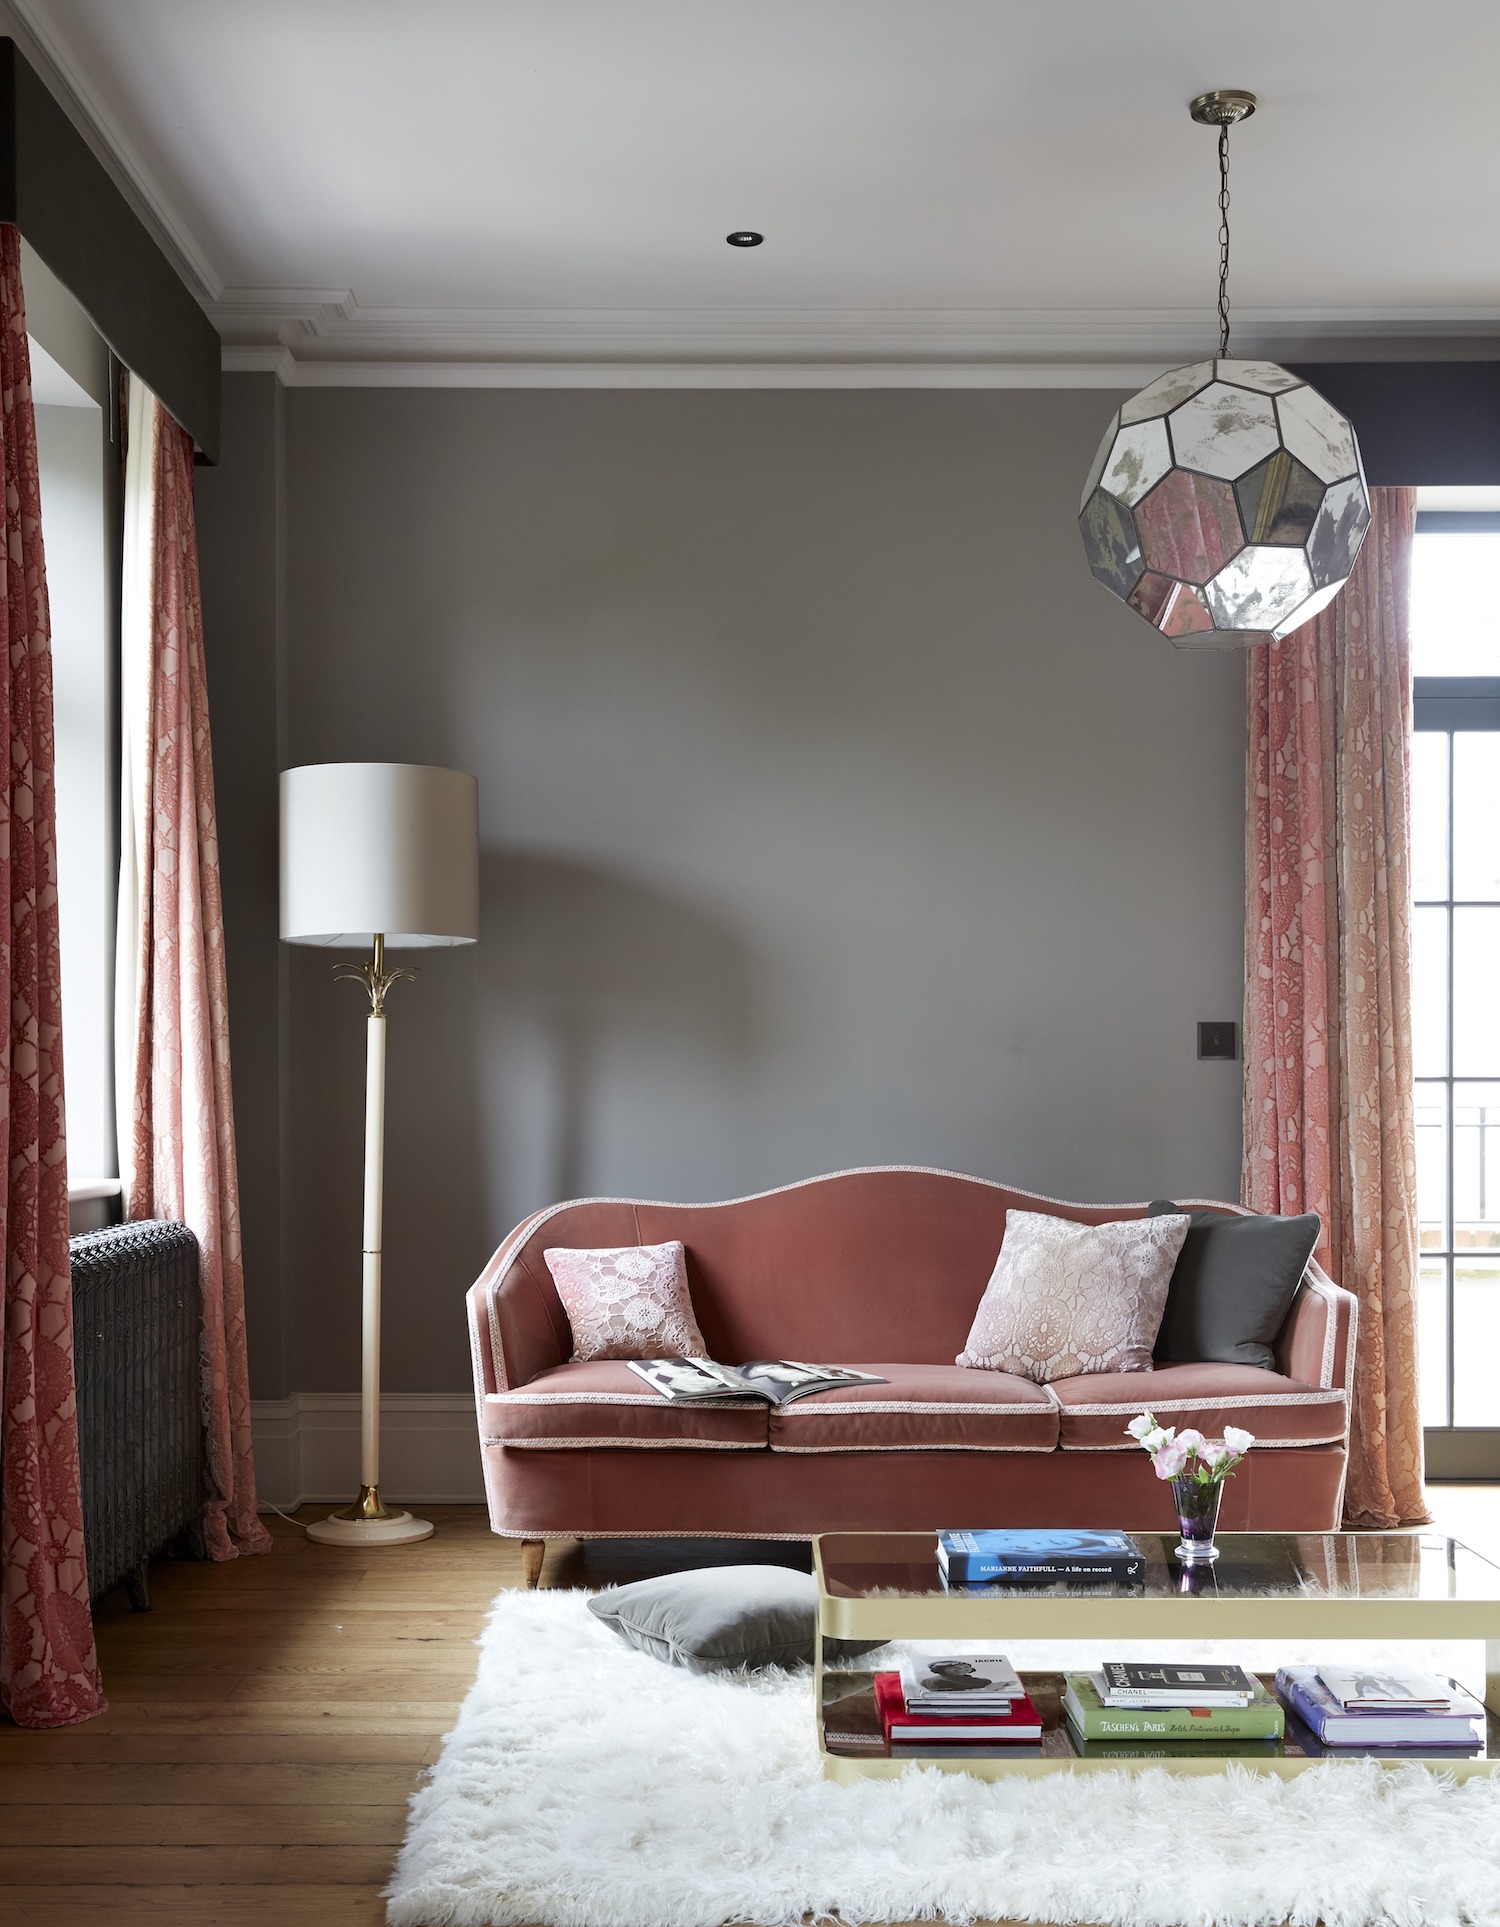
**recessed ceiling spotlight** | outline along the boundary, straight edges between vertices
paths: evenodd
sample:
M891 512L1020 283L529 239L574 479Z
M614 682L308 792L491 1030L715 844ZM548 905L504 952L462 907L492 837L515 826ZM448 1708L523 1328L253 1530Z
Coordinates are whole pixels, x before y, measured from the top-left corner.
M760 246L764 240L764 234L751 230L739 230L730 233L726 238L729 245L739 248L750 248Z

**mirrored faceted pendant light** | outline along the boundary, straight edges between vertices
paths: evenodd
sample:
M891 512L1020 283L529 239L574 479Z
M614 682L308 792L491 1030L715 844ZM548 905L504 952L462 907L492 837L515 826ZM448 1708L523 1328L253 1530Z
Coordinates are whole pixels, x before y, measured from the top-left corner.
M1255 96L1240 90L1216 90L1191 102L1192 119L1218 129L1220 182L1219 347L1217 357L1164 373L1124 405L1107 428L1083 492L1080 521L1089 567L1098 579L1180 648L1235 648L1280 637L1308 620L1334 598L1351 572L1369 523L1369 500L1356 439L1351 424L1308 384L1276 363L1231 359L1229 352L1228 136L1230 128L1255 111Z

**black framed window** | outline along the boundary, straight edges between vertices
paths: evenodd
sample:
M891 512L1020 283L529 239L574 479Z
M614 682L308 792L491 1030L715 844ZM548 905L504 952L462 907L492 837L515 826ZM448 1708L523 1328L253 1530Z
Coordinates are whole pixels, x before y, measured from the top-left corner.
M1421 1399L1433 1476L1482 1477L1500 1474L1500 1386L1491 1363L1500 1345L1500 514L1448 512L1419 514L1412 587L1415 738L1412 763L1413 1043L1418 1152Z

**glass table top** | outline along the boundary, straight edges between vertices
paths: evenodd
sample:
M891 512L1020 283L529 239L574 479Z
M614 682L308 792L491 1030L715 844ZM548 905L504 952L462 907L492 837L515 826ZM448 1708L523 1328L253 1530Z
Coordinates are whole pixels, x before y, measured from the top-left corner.
M938 1570L935 1533L840 1533L823 1535L816 1541L823 1592L833 1598L939 1598L972 1594L987 1598L1077 1596L1099 1600L1184 1597L1205 1598L1500 1602L1500 1566L1451 1537L1427 1533L1336 1532L1323 1534L1219 1534L1220 1558L1208 1567L1186 1568L1174 1556L1176 1534L1131 1533L1145 1558L1144 1583L1004 1587L946 1588Z

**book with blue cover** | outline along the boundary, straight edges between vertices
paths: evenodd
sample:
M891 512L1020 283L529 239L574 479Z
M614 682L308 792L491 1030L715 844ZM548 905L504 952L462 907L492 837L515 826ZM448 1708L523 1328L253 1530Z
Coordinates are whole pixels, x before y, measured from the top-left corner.
M1021 1528L1017 1529L945 1530L938 1535L938 1564L945 1578L951 1585L1098 1582L1128 1584L1143 1582L1146 1561L1131 1535L1118 1530Z

